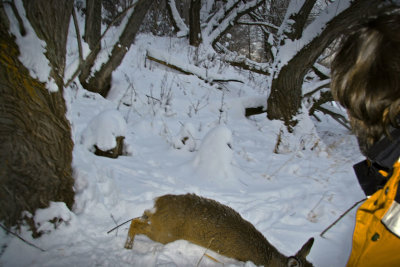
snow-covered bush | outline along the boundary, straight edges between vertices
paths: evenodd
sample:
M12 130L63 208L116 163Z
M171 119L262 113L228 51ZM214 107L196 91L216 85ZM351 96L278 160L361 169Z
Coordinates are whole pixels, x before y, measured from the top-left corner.
M81 138L81 143L89 150L96 153L98 155L111 157L116 158L117 156L122 154L123 146L123 140L125 137L127 129L127 126L125 121L121 114L116 110L107 110L102 112L92 119L85 130L83 132Z
M34 219L38 232L43 233L47 233L63 224L68 224L72 220L74 215L68 208L64 202L51 202L49 207L45 209L40 209L36 210L35 214Z
M177 136L174 137L172 141L174 148L179 149L185 149L191 152L195 151L196 147L196 142L194 137L195 135L194 133L196 132L195 128L192 123L187 123L183 125L182 126Z
M49 207L42 209L37 209L34 215L27 211L23 212L23 216L28 225L34 224L34 227L31 227L33 237L38 237L44 234L48 234L52 232L52 230L57 229L63 225L67 225L73 220L75 216L69 209L64 202L50 202Z

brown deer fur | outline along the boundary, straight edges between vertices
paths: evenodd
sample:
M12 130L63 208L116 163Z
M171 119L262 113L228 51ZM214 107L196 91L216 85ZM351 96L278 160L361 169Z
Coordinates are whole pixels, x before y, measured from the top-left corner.
M185 195L165 195L157 198L153 209L145 211L142 217L132 220L125 246L126 249L131 249L136 234L144 234L153 240L164 244L178 240L183 239L212 250L222 255L242 261L253 261L256 265L275 266L313 266L304 258L308 255L314 240L310 239L296 255L295 257L286 257L267 241L265 237L250 223L242 218L238 213L231 208L215 201L192 194Z

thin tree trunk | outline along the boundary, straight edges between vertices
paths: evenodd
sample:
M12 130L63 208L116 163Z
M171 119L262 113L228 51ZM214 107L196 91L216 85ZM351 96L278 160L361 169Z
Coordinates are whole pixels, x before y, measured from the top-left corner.
M154 0L139 0L134 8L134 10L129 19L122 34L121 35L118 42L114 46L108 61L102 65L100 69L92 76L90 76L90 70L89 66L92 66L94 61L94 56L87 59L87 66L86 71L83 71L79 78L83 87L90 91L99 93L103 96L106 97L110 89L112 73L121 63L130 46L133 42L139 30L141 24L147 12Z
M302 94L301 90L304 77L307 72L312 66L316 60L328 45L342 34L349 30L349 25L355 25L364 19L374 14L381 6L380 1L360 0L354 2L350 7L339 14L331 20L321 34L313 39L310 43L301 49L280 71L277 77L272 81L271 92L268 102L267 113L269 119L276 119L283 120L289 128L297 123L293 118L297 113L301 106Z
M314 6L316 2L316 0L306 0L299 12L292 17L290 18L296 22L292 25L293 29L289 34L288 32L288 37L292 40L298 39L301 38L304 28L310 13Z
M200 18L201 0L191 0L191 2L189 12L189 41L190 45L198 47L200 45L202 41L200 23Z
M84 40L88 43L89 47L92 51L98 49L100 49L99 43L101 34L101 1L97 0L87 0L86 3L85 29Z
M62 89L55 93L50 93L41 82L31 77L28 70L19 62L19 52L14 37L9 34L7 26L2 15L0 23L0 72L0 191L0 220L8 227L20 224L25 210L34 215L35 209L48 207L50 201L56 201L65 202L70 209L74 202L73 180L71 166L73 145L70 133L70 126L65 117L66 109ZM53 42L48 45L47 56L56 55L62 51L62 46ZM54 58L52 62L62 68L63 57L59 58ZM51 36L44 25L40 24L44 36ZM38 235L32 221L28 220L31 224L34 236ZM60 9L60 2L55 1L57 5ZM55 21L48 18L43 21ZM46 1L48 6L53 1ZM49 51L51 46L56 51ZM50 13L46 16L58 15ZM26 12L32 14L31 10ZM38 11L37 15L43 11Z

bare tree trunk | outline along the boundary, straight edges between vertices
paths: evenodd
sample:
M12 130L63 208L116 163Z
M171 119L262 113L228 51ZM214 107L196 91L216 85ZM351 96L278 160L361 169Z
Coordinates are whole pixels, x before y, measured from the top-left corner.
M328 45L342 34L349 30L349 25L355 25L362 19L372 15L381 7L380 2L367 0L360 0L354 2L350 7L342 12L331 20L321 34L315 38L295 55L280 71L278 75L273 81L270 96L268 100L267 114L269 119L276 119L283 120L289 128L297 123L293 118L297 113L301 105L302 93L301 89L304 77L307 72L312 66L319 56Z
M101 30L101 7L102 9L101 1L97 0L87 0L86 3L85 29L84 40L88 43L89 47L92 51L98 49L100 49L99 40L100 42Z
M121 35L118 42L114 46L108 61L102 65L100 70L99 70L92 76L90 76L90 69L94 62L96 54L92 54L92 56L87 58L86 66L86 70L81 73L79 79L84 88L90 91L99 93L105 97L109 92L111 85L112 72L119 66L132 43L133 43L142 22L147 12L154 0L139 0L134 8L134 10L129 19L122 34Z
M293 29L288 35L288 37L292 40L298 39L301 38L304 28L310 13L316 2L316 0L306 0L299 12L292 17L290 18L296 22L292 25Z
M13 36L9 35L6 19L1 15L0 29L0 92L0 219L8 227L21 224L23 210L34 214L36 209L48 207L50 201L56 201L65 202L70 209L74 202L73 180L71 166L73 145L70 133L70 126L65 117L66 109L62 89L55 93L50 93L41 82L31 77L28 70L19 60L19 52ZM39 10L30 10L30 8L39 8L31 4L27 5L27 13L35 16L35 20L30 21L34 27L40 30L42 38L48 39L61 37L48 43L46 56L51 58L52 67L59 67L54 73L60 76L64 67L65 54L61 52L66 50L62 40L66 40L66 36L62 37L63 27L68 28L69 22L64 18L71 14L66 6L71 4L64 1L31 1L40 2L48 7L41 6ZM32 223L33 236L39 235ZM41 17L47 9L56 13L46 13L46 17ZM61 10L70 14L61 14Z
M186 24L179 13L177 8L176 5L176 1L172 0L166 0L166 4L168 15L169 13L170 20L172 24L175 29L175 31L179 33L178 37L180 37L188 35L189 31L189 30L186 25Z
M200 18L201 0L191 0L191 2L189 12L189 41L190 45L198 47L201 43L202 41L200 23Z
M4 28L8 29L10 25L10 23L8 19L7 15L4 9L4 6L3 1L0 1L0 26L1 24ZM22 32L21 35L24 35ZM22 27L20 26L19 26L20 28Z
M272 50L274 46L272 38L277 33L279 25L281 25L285 15L289 2L289 0L271 0L264 3L260 8L249 14L251 18L255 21L265 21L277 27L262 27L264 38L263 36L264 52L264 56L267 62L274 61L274 54Z

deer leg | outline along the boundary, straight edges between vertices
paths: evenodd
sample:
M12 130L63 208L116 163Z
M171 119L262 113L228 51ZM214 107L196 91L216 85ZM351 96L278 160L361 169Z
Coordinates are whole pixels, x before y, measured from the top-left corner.
M141 234L146 233L146 230L149 226L147 219L141 218L136 218L131 221L131 222L124 248L125 247L127 249L132 249L133 245L134 238L136 234Z

